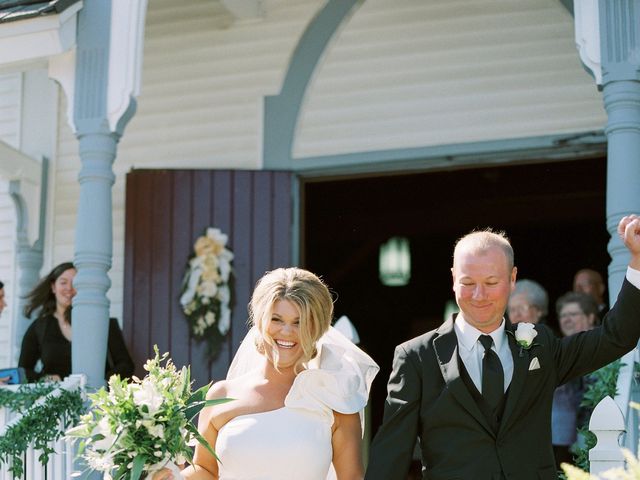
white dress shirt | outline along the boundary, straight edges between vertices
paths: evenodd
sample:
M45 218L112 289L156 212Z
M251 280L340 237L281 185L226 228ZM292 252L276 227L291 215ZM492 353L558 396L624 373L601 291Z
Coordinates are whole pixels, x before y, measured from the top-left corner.
M459 354L469 375L479 392L482 393L482 362L484 354L484 348L479 341L479 337L484 333L464 321L463 313L457 315L454 325L455 331L457 337ZM499 327L489 334L493 339L492 349L497 353L502 365L504 376L504 390L506 391L511 381L513 374L513 360L505 330L505 322L504 318Z
M459 313L455 320L454 327L457 338L459 354L463 362L466 369L478 391L482 393L481 387L482 383L482 363L484 352L484 348L478 339L483 333L465 321L462 313ZM494 343L492 348L498 355L502 364L504 375L504 390L506 391L511 381L513 374L513 360L505 330L505 321L504 318L498 328L489 334L493 339ZM628 266L626 276L627 280L635 287L640 289L640 271L632 268Z

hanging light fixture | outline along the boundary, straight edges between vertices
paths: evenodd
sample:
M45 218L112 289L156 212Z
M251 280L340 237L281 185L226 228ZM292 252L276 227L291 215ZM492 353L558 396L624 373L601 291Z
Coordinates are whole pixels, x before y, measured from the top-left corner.
M404 237L392 237L385 243L380 246L379 257L379 277L382 284L386 286L404 286L408 284L411 276L411 262L409 240Z

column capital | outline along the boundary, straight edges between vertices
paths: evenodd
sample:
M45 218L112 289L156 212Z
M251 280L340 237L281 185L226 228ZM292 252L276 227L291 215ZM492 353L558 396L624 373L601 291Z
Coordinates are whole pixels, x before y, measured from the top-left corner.
M640 81L640 57L637 53L640 48L640 0L581 0L574 3L575 40L582 62L587 70L594 78L599 88L611 82L625 80Z
M602 85L612 82L629 80L640 81L640 57L637 53L640 49L640 0L599 0L599 17L600 43L602 70Z
M76 49L51 59L49 75L60 83L67 98L68 108L68 121L74 133L104 129L121 135L136 109L136 99L140 92L145 19L148 0L106 0L99 2L87 2L79 14L80 18Z

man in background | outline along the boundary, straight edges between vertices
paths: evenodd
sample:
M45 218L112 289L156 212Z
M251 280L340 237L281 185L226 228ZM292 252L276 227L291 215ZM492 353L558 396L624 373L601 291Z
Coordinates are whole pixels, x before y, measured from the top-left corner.
M609 309L607 304L604 299L604 295L606 288L602 277L600 273L591 269L586 268L578 271L574 276L573 291L587 294L593 297L598 306L598 316L600 321L602 320Z

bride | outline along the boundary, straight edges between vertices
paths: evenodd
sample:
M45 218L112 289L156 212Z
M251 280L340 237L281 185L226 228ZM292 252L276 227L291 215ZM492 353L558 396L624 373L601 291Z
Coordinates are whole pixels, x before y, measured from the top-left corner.
M200 414L198 430L216 451L219 461L200 445L196 446L193 465L180 473L188 480L324 480L331 477L340 480L362 479L364 475L361 449L362 425L359 413L365 407L371 383L379 368L372 359L330 326L333 313L333 303L329 290L315 274L299 268L281 268L268 273L259 280L249 306L250 319L253 326L236 354L226 380L215 383L209 390L207 398L231 397L234 401L204 409ZM166 470L154 476L154 480L176 478Z

